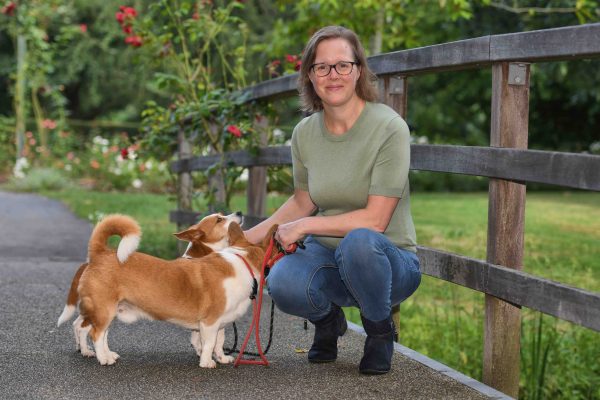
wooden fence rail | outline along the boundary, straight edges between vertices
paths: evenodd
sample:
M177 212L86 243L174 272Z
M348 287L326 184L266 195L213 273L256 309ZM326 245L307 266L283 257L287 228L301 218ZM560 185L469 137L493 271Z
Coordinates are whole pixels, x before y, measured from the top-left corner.
M492 67L492 90L490 147L431 145L411 145L411 169L489 177L488 237L486 262L425 247L417 248L424 274L480 291L486 295L483 360L483 378L485 383L514 397L518 397L521 305L600 332L600 294L565 285L522 272L524 239L525 182L534 182L584 190L600 191L600 156L533 150L527 150L529 98L530 63L600 57L600 23L578 26L502 35L494 35L384 54L368 58L369 66L380 77L381 100L392 107L406 119L408 99L408 78L414 75L486 67ZM286 146L261 148L256 157L242 150L223 155L227 165L250 168L248 208L255 213L245 220L253 224L263 219L266 184L264 169L269 166L289 166L291 162L290 148ZM181 177L179 210L171 212L170 221L182 224L192 224L199 215L190 209L190 172L208 169L221 160L218 156L192 157L183 140L179 160L172 164L171 169ZM296 74L256 84L246 90L249 101L270 101L296 95Z

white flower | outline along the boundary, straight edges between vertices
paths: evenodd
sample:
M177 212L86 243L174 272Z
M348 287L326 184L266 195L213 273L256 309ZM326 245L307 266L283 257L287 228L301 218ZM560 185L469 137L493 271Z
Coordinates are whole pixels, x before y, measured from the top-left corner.
M149 161L146 161L144 165L145 165L145 168L149 170L152 169L153 165L152 161L148 160Z
M140 179L134 179L132 182L132 186L137 189L140 189L142 187L143 183Z
M19 157L21 158L18 158L13 169L13 173L16 178L20 179L25 178L26 174L25 175L25 171L29 166L28 160L24 157Z
M109 140L104 138L100 136L95 136L93 139L93 143L99 145L104 146L108 146L109 144Z
M247 182L249 174L248 169L244 169L241 174L239 178L241 182Z
M68 164L66 164L64 168L65 168L65 170L70 172L71 170L72 172L72 165Z
M128 153L128 159L131 160L135 160L137 158L137 154L132 150L131 149Z

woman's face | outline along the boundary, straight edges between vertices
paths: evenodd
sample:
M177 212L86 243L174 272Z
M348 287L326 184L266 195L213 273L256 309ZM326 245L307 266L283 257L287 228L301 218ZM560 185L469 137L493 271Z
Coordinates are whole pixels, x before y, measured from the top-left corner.
M312 68L309 73L309 77L317 94L322 101L325 108L329 106L333 107L346 105L353 101L359 100L355 90L357 81L360 75L360 71L359 66L353 65L352 72L348 75L340 75L333 67L327 76L321 77L317 76ZM313 64L323 63L329 65L333 65L341 61L352 62L356 62L350 43L344 39L339 38L323 40L317 47L315 59Z

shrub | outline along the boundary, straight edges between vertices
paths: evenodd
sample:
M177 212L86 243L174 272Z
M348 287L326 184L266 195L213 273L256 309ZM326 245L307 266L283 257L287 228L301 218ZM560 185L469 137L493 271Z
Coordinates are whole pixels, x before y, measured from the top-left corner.
M34 192L42 190L61 190L71 185L71 181L58 170L49 168L33 168L23 178L12 177L8 185L9 188L18 191Z

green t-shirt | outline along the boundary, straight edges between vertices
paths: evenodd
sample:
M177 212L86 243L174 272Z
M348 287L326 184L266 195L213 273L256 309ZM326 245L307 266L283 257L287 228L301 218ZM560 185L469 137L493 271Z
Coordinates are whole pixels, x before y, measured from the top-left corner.
M325 126L322 111L301 120L294 130L292 138L292 149L294 184L295 188L308 191L314 204L318 207L317 215L326 216L335 215L366 207L368 195L378 195L401 198L384 234L399 247L416 252L416 235L410 211L410 203L408 175L410 162L410 138L408 126L402 118L389 107L383 104L367 102L360 116L350 130L342 135L332 135ZM336 248L342 238L325 236L314 236L324 245L331 248Z

